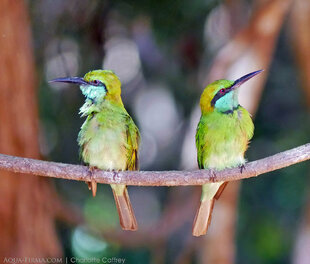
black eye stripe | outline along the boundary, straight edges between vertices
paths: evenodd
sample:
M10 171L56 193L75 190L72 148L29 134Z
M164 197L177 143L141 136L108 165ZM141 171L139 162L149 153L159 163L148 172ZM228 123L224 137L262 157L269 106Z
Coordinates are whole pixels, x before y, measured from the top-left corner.
M213 98L211 102L211 106L213 107L218 99L222 97L222 94L218 93L213 97Z
M89 81L88 83L94 86L98 86L99 88L99 86L104 87L105 90L107 91L106 85L102 82L98 80L91 80L93 81Z
M227 90L224 89L220 89L216 94L212 100L211 102L211 106L213 107L218 99L219 99L227 93ZM224 90L224 92L222 91Z

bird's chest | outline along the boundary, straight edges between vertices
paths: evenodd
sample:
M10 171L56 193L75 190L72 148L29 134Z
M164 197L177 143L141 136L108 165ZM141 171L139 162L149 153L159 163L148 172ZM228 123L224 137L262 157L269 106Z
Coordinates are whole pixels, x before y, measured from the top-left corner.
M125 170L127 166L127 140L126 129L125 125L120 122L115 122L115 120L108 118L101 120L94 116L91 120L87 120L83 126L80 133L80 138L79 142L81 147L81 154L84 162L88 163L89 165L97 167L104 170Z
M205 128L205 132L202 138L203 150L203 164L205 168L223 169L229 167L234 167L244 163L245 162L244 155L247 148L249 139L248 134L249 124L246 122L251 122L250 126L252 126L252 122L250 118L242 117L242 113L235 112L237 113L218 116L218 118L208 120L204 124Z

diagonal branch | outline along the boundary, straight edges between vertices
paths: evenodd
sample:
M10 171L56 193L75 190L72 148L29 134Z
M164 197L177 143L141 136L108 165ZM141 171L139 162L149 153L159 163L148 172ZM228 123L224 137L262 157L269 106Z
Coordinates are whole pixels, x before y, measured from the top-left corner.
M242 173L239 168L234 168L216 172L209 170L179 171L119 171L121 172L96 170L90 172L86 166L68 164L44 161L33 159L24 158L0 154L0 169L11 171L18 173L32 174L41 176L82 181L91 181L93 178L97 183L114 184L121 184L141 186L170 186L193 185L201 185L210 182L239 180L256 176L302 162L310 159L310 143L298 147L266 158L247 163Z

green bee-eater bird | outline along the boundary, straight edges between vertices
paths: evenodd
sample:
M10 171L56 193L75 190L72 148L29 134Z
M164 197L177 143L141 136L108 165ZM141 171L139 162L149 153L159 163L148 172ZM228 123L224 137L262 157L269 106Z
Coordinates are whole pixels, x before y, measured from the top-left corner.
M60 78L52 80L54 82L60 82L73 83L79 85L82 92L86 99L85 103L80 109L81 116L87 116L86 120L82 126L78 138L81 157L84 162L92 168L97 168L110 171L133 170L138 170L138 152L140 137L139 131L133 120L124 107L121 97L121 83L118 77L112 71L106 70L95 70L87 73L83 78L77 77ZM127 190L126 185L121 185L111 184L112 189L118 212L121 227L125 230L137 230L137 224ZM94 196L96 189L96 183L91 184Z
M218 80L208 85L203 92L200 100L201 116L196 133L196 142L198 166L201 169L222 170L226 168L239 167L242 169L245 163L244 154L253 135L254 127L252 120L248 111L241 106L238 101L238 88L241 84L263 71L259 70L248 74L234 81L226 80ZM228 182L217 182L202 185L202 192L200 206L197 211L193 225L192 234L198 236L206 234L209 225L211 220L211 216L215 199L218 199Z

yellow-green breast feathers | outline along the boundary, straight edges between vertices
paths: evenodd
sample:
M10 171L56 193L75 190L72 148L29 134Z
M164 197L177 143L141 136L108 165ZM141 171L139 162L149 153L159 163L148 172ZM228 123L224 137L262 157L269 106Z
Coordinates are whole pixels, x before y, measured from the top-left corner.
M196 133L197 161L200 169L210 169L221 170L227 168L236 167L245 163L244 154L247 148L249 140L253 137L254 126L249 113L244 108L239 105L237 88L250 76L246 76L235 81L223 80L216 81L207 86L203 92L200 100L201 112L201 116ZM211 220L211 216L215 199L218 199L227 184L223 182L217 182L202 185L202 192L200 204L195 217L192 230L193 236L200 236L206 233Z
M95 70L87 73L83 78L79 77L69 77L54 79L53 82L64 82L78 84L82 92L86 99L84 104L80 109L80 114L87 117L81 128L78 138L78 142L80 147L80 153L81 157L85 163L92 167L96 167L103 170L134 170L138 169L138 152L140 135L138 129L124 107L121 98L121 83L118 77L112 71L106 70ZM125 185L112 184L111 186L119 215L120 223L123 229L135 231L138 228L136 220L126 187ZM97 187L93 180L90 186L95 197Z
M121 84L119 79L112 71L102 70L88 72L84 77L85 81L90 82L98 80L105 85L106 93L99 94L100 98L96 97L86 100L85 104L81 107L81 111L82 115L89 115L81 128L78 139L79 144L81 148L81 155L85 163L99 168L105 170L133 170L138 169L138 151L140 135L138 129L124 107L121 98ZM92 91L84 91L86 97L97 87L91 87Z
M138 159L139 132L138 129L129 115L125 112L119 110L113 110L110 108L109 110L100 112L92 116L89 116L83 125L79 134L78 141L81 148L81 155L85 163L86 163L104 170L134 170L138 169L137 163Z
M243 157L248 145L248 141L253 137L254 126L252 120L248 111L239 105L238 100L238 94L236 90L231 91L225 94L225 90L230 88L234 83L233 81L225 80L218 80L207 86L203 92L200 100L200 104L202 113L200 121L197 128L196 137L197 156L199 168L207 168L224 169L224 168L237 166L244 163L244 159ZM222 90L224 95L217 101L214 100L221 95Z
M244 163L244 159L243 157L248 145L248 141L252 138L253 134L254 126L249 113L243 108L240 105L233 113L225 114L221 113L216 110L208 113L202 114L200 121L197 128L196 137L197 156L199 168L207 168L222 169L230 167L234 167Z

